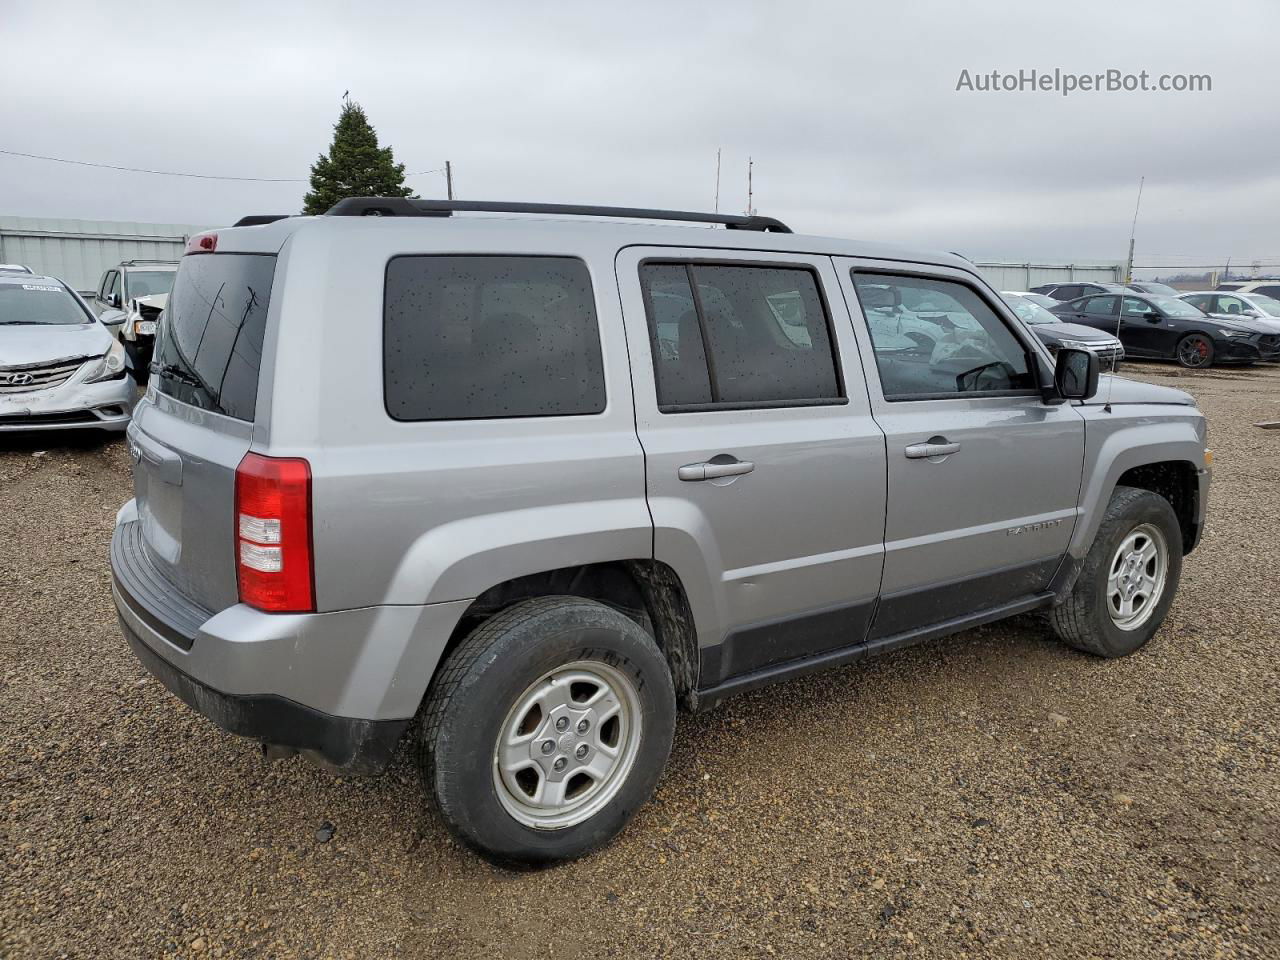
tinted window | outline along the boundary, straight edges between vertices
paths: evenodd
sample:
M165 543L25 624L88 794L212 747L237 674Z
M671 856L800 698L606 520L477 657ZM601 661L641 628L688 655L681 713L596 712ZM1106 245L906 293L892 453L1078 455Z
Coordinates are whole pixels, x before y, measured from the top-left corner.
M103 276L98 293L98 299L106 301L117 271L109 271Z
M253 420L255 409L265 324L276 261L274 256L235 254L200 254L183 257L157 336L151 370L159 391L183 402L241 420Z
M59 325L92 323L93 319L81 306L79 301L62 285L56 282L33 279L29 282L11 283L0 283L0 325Z
M120 293L119 273L113 271L110 276L106 298L109 302Z
M1030 359L1015 335L974 290L958 282L927 278L853 273L853 277L873 345L883 393L887 399L942 398L949 395L1031 390L1036 385ZM908 308L907 303L955 305L951 310L919 312Z
M1064 285L1058 287L1052 291L1052 295L1057 299L1065 301L1074 299L1080 296L1084 291L1080 285Z
M1280 285L1268 285L1255 288L1252 292L1270 297L1280 297Z
M1090 316L1112 316L1116 313L1118 297L1114 296L1094 296L1085 301L1082 312Z
M743 265L645 264L640 270L652 342L660 408L719 403L741 405L832 400L842 397L826 313L813 272L805 268Z
M565 257L473 256L404 256L391 259L386 272L384 327L384 383L387 412L397 420L455 420L593 414L605 409L605 386L595 307L589 273L583 261Z
M1183 297L1182 300L1203 311L1208 311L1212 297L1204 294L1200 294Z

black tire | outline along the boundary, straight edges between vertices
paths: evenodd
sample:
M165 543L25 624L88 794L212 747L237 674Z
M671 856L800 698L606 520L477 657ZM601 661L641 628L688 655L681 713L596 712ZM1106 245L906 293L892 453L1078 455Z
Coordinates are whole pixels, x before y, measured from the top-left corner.
M1210 338L1202 334L1188 334L1179 341L1175 350L1175 358L1181 366L1193 369L1206 369L1213 365L1215 353L1214 345Z
M495 864L538 866L580 857L611 841L651 796L670 752L677 707L668 664L652 638L634 621L603 604L575 597L536 598L513 605L481 624L453 651L441 668L427 697L417 756L425 784L444 823L454 837ZM495 783L495 753L501 729L518 698L549 671L576 661L602 662L632 682L639 703L640 737L631 765L610 800L585 821L556 829L537 829L518 821L504 806Z
M1057 636L1065 643L1081 651L1108 658L1127 656L1144 646L1160 627L1175 596L1179 582L1183 555L1181 530L1174 510L1165 498L1148 490L1119 486L1113 493L1096 536L1073 589L1065 601L1050 611L1050 622ZM1108 609L1107 586L1111 562L1127 535L1143 524L1155 526L1164 536L1167 548L1167 570L1163 590L1147 620L1136 629L1124 630L1115 623Z

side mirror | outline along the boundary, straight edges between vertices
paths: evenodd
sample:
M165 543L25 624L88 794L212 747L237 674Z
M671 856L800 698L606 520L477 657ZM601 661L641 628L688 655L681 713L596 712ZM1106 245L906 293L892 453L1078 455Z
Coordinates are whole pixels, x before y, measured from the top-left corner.
M1068 348L1062 348L1057 352L1054 379L1056 391L1059 397L1069 400L1086 400L1097 394L1100 372L1100 362L1098 356L1092 351Z
M117 309L121 309L121 299L119 294L114 294L109 297L108 303L111 307Z

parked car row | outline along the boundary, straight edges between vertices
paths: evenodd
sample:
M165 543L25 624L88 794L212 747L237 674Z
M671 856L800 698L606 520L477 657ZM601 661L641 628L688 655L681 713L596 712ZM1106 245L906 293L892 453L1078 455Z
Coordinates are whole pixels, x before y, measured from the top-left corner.
M1207 315L1186 298L1129 292L1087 295L1054 307L1052 312L1062 320L1117 334L1128 357L1175 360L1186 368L1203 368L1218 363L1245 363L1280 360L1280 322L1238 314Z

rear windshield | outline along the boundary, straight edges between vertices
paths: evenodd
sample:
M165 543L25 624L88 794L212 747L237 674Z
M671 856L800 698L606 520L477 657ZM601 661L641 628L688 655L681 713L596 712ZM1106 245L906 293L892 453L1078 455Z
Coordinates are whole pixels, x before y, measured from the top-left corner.
M264 330L276 260L274 255L238 254L196 254L182 259L157 337L151 369L159 391L185 403L248 422L254 418Z
M86 324L94 322L92 316L88 315L77 299L61 284L48 280L33 280L29 282L13 283L0 283L0 325L47 325Z
M385 402L389 414L398 421L453 420L594 414L605 409L605 388L596 314L589 272L581 259L544 256L422 256L397 256L387 265L384 325Z

